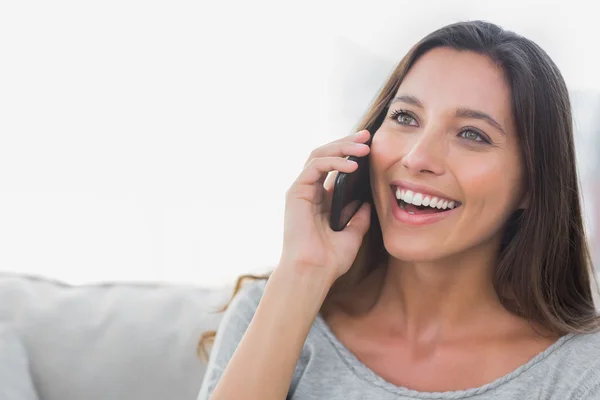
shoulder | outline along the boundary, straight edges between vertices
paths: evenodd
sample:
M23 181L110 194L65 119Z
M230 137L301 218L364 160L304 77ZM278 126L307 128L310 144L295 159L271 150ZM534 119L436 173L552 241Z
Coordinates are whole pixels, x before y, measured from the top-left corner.
M218 352L223 350L227 353L234 350L247 329L259 305L266 284L266 280L254 280L243 284L230 300L225 311L223 312L217 329L217 333L213 347L213 352Z
M600 359L598 356L600 353L600 331L597 332L584 334L578 334L570 335L565 341L561 349L562 356L579 364L584 364L589 365L596 364L600 365Z
M600 353L600 331L596 332L584 334L574 334L565 344L565 348L571 350L572 355L576 357L579 361L592 362L600 362L600 358L598 356Z
M563 384L574 388L574 392L579 394L573 398L579 399L598 398L596 397L589 397L590 394L600 395L600 331L595 333L579 334L571 335L567 337L563 344L554 354L554 358L553 367L561 374L560 380Z
M247 323L249 323L257 309L265 289L267 281L266 279L257 279L243 284L237 293L232 298L223 317L227 319L234 316Z
M266 280L256 280L245 283L233 297L230 302L220 321L212 347L210 351L209 362L207 365L198 399L204 400L209 398L233 354L246 331L255 313L265 288Z

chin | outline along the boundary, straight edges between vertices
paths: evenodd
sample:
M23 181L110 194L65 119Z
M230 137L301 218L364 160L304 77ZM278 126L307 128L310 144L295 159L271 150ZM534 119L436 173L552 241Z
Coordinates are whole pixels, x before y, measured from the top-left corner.
M383 240L386 251L393 257L400 260L408 262L428 262L438 260L446 257L454 253L439 237L433 237L430 235L411 232L400 233L394 232L383 232Z

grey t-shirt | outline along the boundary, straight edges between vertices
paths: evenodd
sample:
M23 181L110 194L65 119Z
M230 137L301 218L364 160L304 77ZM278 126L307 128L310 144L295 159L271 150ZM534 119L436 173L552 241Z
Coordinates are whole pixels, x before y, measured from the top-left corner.
M570 334L561 338L546 350L512 372L486 385L461 391L437 392L420 392L397 386L381 378L355 357L336 337L319 314L313 324L303 347L288 394L287 399L294 400L324 399L333 400L353 400L376 399L387 400L438 399L501 400L515 399L558 400L585 400L600 399L600 334ZM210 396L252 319L265 287L265 281L257 281L246 285L234 299L224 315L217 334L199 395L197 400L207 400Z

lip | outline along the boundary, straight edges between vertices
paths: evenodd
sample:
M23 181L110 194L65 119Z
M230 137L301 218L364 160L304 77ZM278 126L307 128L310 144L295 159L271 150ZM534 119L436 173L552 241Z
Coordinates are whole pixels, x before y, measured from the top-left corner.
M402 180L395 180L390 183L392 190L395 194L395 188L398 187L402 189L407 189L412 191L421 193L425 195L436 196L434 197L442 198L449 201L455 201L455 203L462 204L461 202L448 196L444 193L433 188L418 184Z
M404 224L415 226L421 226L435 223L454 214L458 210L462 208L458 207L452 209L448 209L436 213L428 214L410 214L400 208L394 193L393 190L390 194L390 200L392 208L392 213L395 219Z

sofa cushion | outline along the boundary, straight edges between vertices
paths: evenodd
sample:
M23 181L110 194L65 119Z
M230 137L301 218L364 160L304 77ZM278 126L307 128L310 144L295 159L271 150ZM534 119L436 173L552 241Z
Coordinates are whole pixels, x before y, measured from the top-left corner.
M196 400L206 364L198 358L196 350L199 337L205 330L216 329L222 314L212 312L226 302L231 294L231 288L210 289L191 286L158 284L107 284L72 286L41 278L12 275L0 275L0 321L10 321L22 339L29 355L31 374L39 394L44 400L107 399L147 400L171 398Z
M0 328L0 399L5 400L38 400L37 394L30 376L28 359L26 351L16 331L9 324L2 324Z

